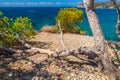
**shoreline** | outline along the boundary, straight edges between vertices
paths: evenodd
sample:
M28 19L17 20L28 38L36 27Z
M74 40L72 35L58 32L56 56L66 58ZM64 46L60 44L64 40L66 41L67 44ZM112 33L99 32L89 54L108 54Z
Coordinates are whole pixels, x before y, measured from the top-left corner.
M50 27L51 28L51 27L55 27L55 25L43 25L42 28L38 31L39 34L40 32L46 32L47 33L48 32L49 33L49 28L46 29L45 31L42 31L42 28L44 28L44 27ZM110 39L105 37L106 37L103 31L103 35L106 41L114 41L114 42L120 42L120 39L117 37L116 40L115 39L112 39L113 38ZM86 33L85 36L94 37L92 34L90 34L89 31L84 29ZM76 35L80 35L80 34L76 34L76 33L65 33L65 34L76 34ZM52 33L55 33L56 34L55 32L52 32ZM58 32L57 34L59 34ZM51 32L50 32L51 33ZM87 33L88 32L88 33Z

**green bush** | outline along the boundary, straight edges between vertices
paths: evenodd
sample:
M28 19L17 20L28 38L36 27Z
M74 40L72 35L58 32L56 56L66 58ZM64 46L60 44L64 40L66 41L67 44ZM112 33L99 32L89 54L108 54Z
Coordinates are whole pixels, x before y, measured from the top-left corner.
M78 8L63 8L65 9L60 9L60 11L59 11L57 16L56 19L56 25L58 29L58 19L60 21L62 29L65 31L63 32L70 32L73 33L71 32L76 33L80 33L81 30L84 32L83 30L78 27L75 27L79 25L77 24L80 24L83 20L83 11L81 10L76 9Z
M73 27L73 29L71 31L71 33L75 33L78 34L85 35L86 33L84 30L77 26Z
M10 19L7 17L3 16L3 14L4 13L0 12L0 45L10 47L11 46L20 39L24 39L25 40L29 39L33 36L34 36L35 31L33 30L31 20L27 17L18 17L15 19L10 18Z

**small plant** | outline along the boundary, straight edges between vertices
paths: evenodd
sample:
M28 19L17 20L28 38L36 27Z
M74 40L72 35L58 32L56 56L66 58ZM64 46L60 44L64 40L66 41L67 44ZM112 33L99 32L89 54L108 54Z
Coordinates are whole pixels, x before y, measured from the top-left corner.
M58 32L56 27L54 26L45 26L40 30L43 32L55 33Z

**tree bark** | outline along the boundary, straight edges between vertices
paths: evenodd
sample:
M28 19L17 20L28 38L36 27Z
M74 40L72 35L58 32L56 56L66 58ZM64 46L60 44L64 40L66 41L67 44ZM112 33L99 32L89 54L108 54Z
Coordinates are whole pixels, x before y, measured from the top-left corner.
M100 24L94 9L94 0L84 0L84 6L85 6L88 19L90 26L91 29L94 37L94 41L95 43L94 48L96 51L101 53L98 58L97 60L99 68L102 70L100 71L105 71L103 72L109 74L110 77L111 75L111 79L114 80L118 80L118 79L120 80L120 76L117 74L120 74L119 70L114 66L109 58L107 45L104 38L101 28Z

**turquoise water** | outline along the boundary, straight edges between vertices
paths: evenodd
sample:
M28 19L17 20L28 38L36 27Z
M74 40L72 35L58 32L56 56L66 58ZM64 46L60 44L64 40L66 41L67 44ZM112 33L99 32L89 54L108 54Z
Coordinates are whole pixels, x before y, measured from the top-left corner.
M57 15L57 14L61 7L18 7L20 8L16 7L17 8L13 7L4 7L6 8L0 7L0 9L4 14L6 16L16 18L14 17L24 16L28 16L32 20L34 28L35 29L39 31L44 25L55 25L55 18ZM117 36L116 33L115 27L117 20L117 14L115 9L96 9L96 12L100 21L101 26L105 37L107 40L111 40L120 41ZM88 35L92 36L91 30L90 30L88 21L86 15L85 10L82 8L78 8L81 9L84 11L84 19L82 23L81 25L80 23L80 27L81 27L85 30L86 30Z
M96 12L99 19L102 30L106 39L108 40L112 40L119 41L119 39L116 33L116 28L115 28L117 21L117 14L115 9L96 9ZM89 24L85 13L85 19L81 25L80 26L86 30L87 29L89 35L92 35L90 28L89 27L88 28Z

